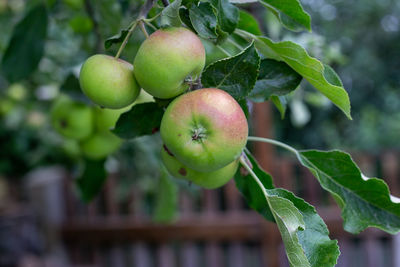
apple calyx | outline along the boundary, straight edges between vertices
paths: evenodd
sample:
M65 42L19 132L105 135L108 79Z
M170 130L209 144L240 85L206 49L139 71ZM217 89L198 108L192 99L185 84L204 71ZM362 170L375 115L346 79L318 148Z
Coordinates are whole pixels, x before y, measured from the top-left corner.
M206 128L205 128L201 125L198 126L192 130L192 141L196 141L200 143L207 137L207 132Z

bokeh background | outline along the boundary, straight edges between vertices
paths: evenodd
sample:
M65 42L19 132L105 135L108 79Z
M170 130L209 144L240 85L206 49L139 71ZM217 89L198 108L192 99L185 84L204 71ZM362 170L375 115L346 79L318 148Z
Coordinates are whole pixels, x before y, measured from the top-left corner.
M84 163L75 143L58 135L51 126L49 115L52 104L62 94L74 95L79 99L79 86L76 81L80 66L86 58L95 53L116 54L117 47L104 51L103 41L126 27L137 15L142 2L137 0L25 0L0 0L0 60L7 49L15 26L34 7L45 2L48 12L47 29L43 55L36 55L31 46L26 45L26 69L39 57L39 65L22 77L14 74L20 72L21 66L2 63L0 73L0 266L207 266L288 266L279 237L274 225L264 222L259 216L248 209L232 183L219 190L207 191L171 178L162 169L159 158L160 140L158 135L127 142L105 162L108 178L99 196L89 205L80 200L74 181L82 173ZM282 28L272 15L256 4L241 6L257 17L263 32L275 40L292 40L304 46L311 55L332 66L340 76L351 100L353 121L349 120L323 96L304 81L288 98L287 116L282 120L278 111L270 104L253 104L253 133L275 138L298 148L343 149L352 153L362 169L369 176L383 177L390 185L394 194L400 195L400 2L395 0L302 0L305 9L312 17L313 33L294 33ZM256 145L252 148L263 167L274 175L277 185L290 189L317 207L326 221L334 239L338 237L342 252L337 266L400 267L400 236L392 237L375 230L368 230L359 236L353 236L343 231L338 211L330 198L319 188L314 179L288 155L267 145ZM144 35L136 29L121 57L132 62ZM31 37L35 45L40 45L39 30L42 26L20 28L21 34ZM207 63L222 55L211 44L205 43L208 55ZM38 22L38 18L31 18L33 24ZM228 44L226 49L236 52Z

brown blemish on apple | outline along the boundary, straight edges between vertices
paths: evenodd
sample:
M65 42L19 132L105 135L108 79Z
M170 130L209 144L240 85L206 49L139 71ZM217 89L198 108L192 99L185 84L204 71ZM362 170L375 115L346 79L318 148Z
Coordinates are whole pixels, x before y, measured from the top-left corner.
M169 150L164 143L163 147L166 152L171 156L174 157L174 156Z
M187 173L186 169L182 167L183 168L180 168L178 172L179 172L179 174L183 175L181 176L186 176L187 174Z

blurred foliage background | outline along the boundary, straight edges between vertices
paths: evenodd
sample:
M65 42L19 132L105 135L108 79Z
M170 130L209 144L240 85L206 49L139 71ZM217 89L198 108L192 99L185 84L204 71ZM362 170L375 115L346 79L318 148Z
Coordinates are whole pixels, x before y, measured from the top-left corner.
M126 27L137 14L142 2L137 0L94 1L72 0L29 0L0 0L0 56L2 60L0 79L0 175L16 179L35 167L61 163L78 172L80 158L75 154L74 146L53 132L48 117L51 105L61 92L72 94L79 92L76 81L80 66L87 57L95 53L104 53L103 41L107 38L118 33L120 29ZM285 119L281 120L279 113L274 109L274 123L275 137L299 148L339 148L368 151L377 153L381 150L399 148L398 137L400 133L400 16L400 2L393 0L366 0L362 2L338 0L302 0L303 5L312 17L313 33L293 33L284 29L265 9L249 8L257 11L263 29L271 38L292 40L303 45L310 54L331 65L339 74L351 98L353 121L349 120L323 96L305 82L288 99L288 111ZM144 161L157 161L156 147L141 147L140 142L125 142L124 146L113 158L122 172L131 180L135 177L160 176L160 173L149 173L149 168L140 167ZM121 57L131 62L145 36L137 29ZM48 20L38 17L31 22L15 28L28 12L42 2L47 6ZM4 56L7 49L24 52L26 65L20 66ZM11 39L13 31L20 31L20 35L30 37L31 43L22 43ZM207 52L216 53L210 44L206 44ZM118 47L114 45L107 53L114 54ZM148 156L135 158L135 153ZM43 52L37 48L44 42ZM129 160L129 164L123 163L124 158ZM143 182L143 187L153 187ZM213 59L209 53L208 61Z

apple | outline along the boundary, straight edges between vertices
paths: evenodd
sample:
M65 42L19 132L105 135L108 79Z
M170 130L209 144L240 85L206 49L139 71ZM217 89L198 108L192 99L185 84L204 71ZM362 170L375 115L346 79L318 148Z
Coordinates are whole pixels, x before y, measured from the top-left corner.
M122 143L121 139L110 132L98 132L93 135L87 139L83 140L80 145L83 155L90 159L96 160L105 158L109 155L113 153L118 150Z
M122 109L109 109L97 107L94 107L95 117L95 125L96 131L107 131L113 128L118 120L121 114L126 112L130 110L133 106L140 103L153 102L154 102L154 98L150 95L144 91L142 90L139 95L135 102L129 106Z
M162 149L161 154L162 161L169 173L176 178L185 179L207 189L214 189L222 186L226 184L234 175L238 167L239 162L240 161L236 160L221 168L214 171L208 172L200 172L187 167L176 159L172 153L168 149L164 144Z
M181 27L171 27L158 30L152 34L142 43L136 55L134 62L134 73L137 80L141 87L150 94L158 98L165 99L172 98L186 91L190 87L186 79L194 80L198 79L205 65L205 49L200 39L191 30Z
M161 136L164 143L180 162L192 169L203 172L216 170L230 163L239 157L246 143L248 134L248 124L244 113L239 105L234 98L224 91L216 88L207 88L198 90L179 96L170 103L165 112L162 119L160 129Z
M62 96L57 100L56 100L50 112L51 122L54 128L57 132L65 137L80 140L84 139L88 137L92 134L93 130L93 112L91 108L82 103L76 102L66 96Z
M139 95L140 90L133 73L133 66L129 63L121 59L117 59L113 57L105 55L97 54L87 59L81 68L79 80L81 88L85 95L95 103L105 108L116 109L121 109L133 103Z

